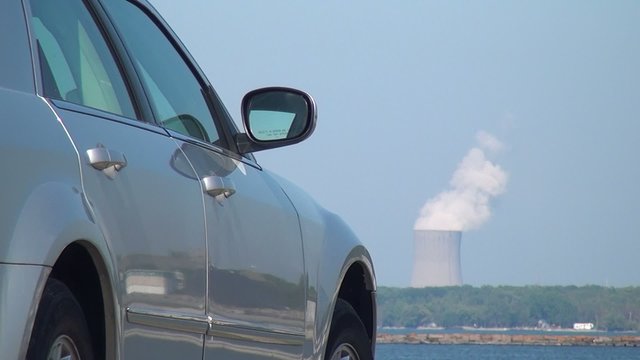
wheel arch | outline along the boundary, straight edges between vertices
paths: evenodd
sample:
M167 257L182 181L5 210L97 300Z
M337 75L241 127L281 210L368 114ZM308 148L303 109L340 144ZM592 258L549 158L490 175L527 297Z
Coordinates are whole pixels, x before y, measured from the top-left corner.
M376 334L376 311L375 280L372 274L366 264L360 261L356 261L350 265L344 276L340 285L337 298L341 299L349 303L355 310L364 325L370 340L374 342Z
M370 254L343 220L334 214L321 210L323 229L321 241L307 241L307 249L314 249L309 244L322 244L315 254L307 251L304 255L311 254L317 255L312 257L315 265L310 266L312 277L317 276L317 290L315 318L314 356L318 359L323 358L326 351L338 299L342 299L352 306L364 325L372 347L372 354L375 349L376 327L376 281L374 267ZM313 239L318 232L309 231L307 240Z
M116 323L115 304L111 282L106 264L99 251L91 242L84 240L79 240L68 245L62 252L53 266L50 276L64 283L70 290L80 305L87 320L95 354L98 358L111 359L116 358Z
M356 312L364 326L368 336L371 346L371 353L375 355L376 325L377 321L376 284L375 273L369 253L363 245L357 245L347 256L341 271L335 294L331 303L330 320L327 325L330 328L334 320L333 318L337 304L340 299L350 304ZM329 340L329 333L326 334L325 345Z
M116 332L118 324L116 301L113 290L114 283L109 275L116 273L112 267L108 247L101 230L94 221L92 211L81 190L81 186L74 177L65 177L56 181L42 182L13 202L21 210L12 218L5 220L9 233L8 240L0 244L0 261L11 264L32 264L45 267L50 270L48 275L39 280L38 290L34 295L28 321L29 335L33 330L33 325L46 280L50 277L60 280L69 288L80 303L88 320L92 335L97 343L96 348L109 359L115 358L118 350Z

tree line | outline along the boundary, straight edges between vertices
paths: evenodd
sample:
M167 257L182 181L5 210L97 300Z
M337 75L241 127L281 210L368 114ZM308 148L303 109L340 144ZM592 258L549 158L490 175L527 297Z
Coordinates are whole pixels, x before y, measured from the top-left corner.
M385 327L401 327L416 328L422 326L455 327L468 326L490 328L528 328L541 327L572 328L574 323L593 323L598 330L621 331L635 330L640 332L640 287L617 288L597 286L526 286L522 287L508 286L490 286L474 287L467 285L448 287L407 288L379 287L377 292L378 310L378 325Z

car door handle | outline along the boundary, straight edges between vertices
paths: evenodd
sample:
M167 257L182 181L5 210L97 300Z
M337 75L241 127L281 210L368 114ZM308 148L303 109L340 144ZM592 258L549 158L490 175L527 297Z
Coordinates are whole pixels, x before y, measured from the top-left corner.
M89 160L89 164L93 167L98 170L104 170L113 167L117 171L121 170L122 168L126 167L127 163L125 156L121 153L116 151L110 150L104 147L95 147L97 148L90 149L86 151Z
M228 198L233 195L236 191L234 185L229 179L225 179L221 177L217 176L209 176L201 179L205 192L210 195L214 197L224 196L224 197Z

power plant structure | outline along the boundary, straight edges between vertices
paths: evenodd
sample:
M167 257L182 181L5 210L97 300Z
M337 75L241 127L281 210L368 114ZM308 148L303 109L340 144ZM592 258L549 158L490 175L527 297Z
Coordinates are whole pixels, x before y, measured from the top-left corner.
M462 280L460 258L460 247L462 232L458 231L428 230L414 230L414 265L411 286L419 288L424 287L455 286L462 286Z

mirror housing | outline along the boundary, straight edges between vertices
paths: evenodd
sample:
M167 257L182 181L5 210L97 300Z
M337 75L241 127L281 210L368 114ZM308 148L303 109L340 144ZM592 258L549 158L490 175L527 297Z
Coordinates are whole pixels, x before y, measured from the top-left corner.
M309 137L314 132L317 116L316 104L312 97L304 92L296 89L281 87L270 87L254 90L246 94L242 101L242 119L246 133L236 135L236 143L241 154L290 145L300 142Z

